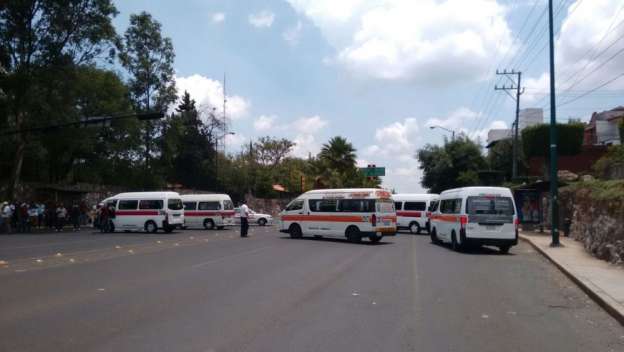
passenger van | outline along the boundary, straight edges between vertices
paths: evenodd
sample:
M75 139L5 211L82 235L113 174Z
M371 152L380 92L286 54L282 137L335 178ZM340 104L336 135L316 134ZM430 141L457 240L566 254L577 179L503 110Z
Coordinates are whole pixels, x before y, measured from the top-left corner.
M188 228L222 229L226 226L230 226L234 225L234 207L230 196L223 194L194 194L192 195L183 195L181 196L184 207L184 225Z
M518 217L511 189L498 187L467 187L444 191L440 195L438 207L432 214L431 224L432 228L430 236L433 243L449 242L454 250L462 250L470 246L477 246L486 245L497 246L502 253L507 253L512 245L516 245L518 241Z
M144 231L150 233L155 233L160 229L168 233L172 231L175 227L181 227L184 223L184 214L182 201L180 195L175 192L133 192L131 193L120 193L103 201L107 207L113 206L115 210L115 217L111 219L113 227L112 231L118 230L125 231Z
M396 194L391 196L395 203L395 207L397 215L397 229L409 229L410 232L414 234L420 234L422 230L430 231L427 226L428 220L427 210L433 201L437 200L439 196L436 194Z
M390 192L384 190L371 188L372 189L335 189L313 190L305 193L289 203L279 216L279 228L281 232L289 233L292 238L300 238L307 235L326 237L346 238L352 242L360 242L365 236L372 242L376 243L384 236L396 235L396 214Z

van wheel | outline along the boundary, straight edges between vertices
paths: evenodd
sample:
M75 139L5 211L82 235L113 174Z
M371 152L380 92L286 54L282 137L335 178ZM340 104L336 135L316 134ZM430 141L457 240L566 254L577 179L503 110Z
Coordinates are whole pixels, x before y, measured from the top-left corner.
M358 228L354 226L350 226L346 231L346 236L349 241L353 243L360 243L362 237Z
M441 243L438 237L437 236L437 232L436 228L433 228L430 232L431 243L438 245Z
M218 226L217 228L218 230L222 230L226 227L222 226Z
M499 252L502 254L508 254L509 251L511 247L512 246L506 245L502 246L499 246Z
M418 223L416 222L412 222L411 224L410 222L409 229L410 233L415 234L419 234L421 233L421 229Z
M369 236L369 240L373 243L379 243L383 236L380 236L376 234L372 234L370 235Z
M169 225L165 225L164 228L165 233L170 233L174 230L174 226Z
M205 219L203 223L204 228L208 230L211 230L215 228L215 225L213 220L211 219Z
M155 222L150 220L151 221L147 221L144 226L146 232L149 233L156 233L158 229L158 228Z
M295 239L302 238L302 231L299 225L295 224L292 224L289 228L289 233L291 238Z
M462 252L463 248L463 244L458 243L457 241L457 237L455 231L453 231L451 235L451 244L452 250L458 252Z
M263 218L260 218L258 221L258 225L261 226L265 226L267 224L267 220Z

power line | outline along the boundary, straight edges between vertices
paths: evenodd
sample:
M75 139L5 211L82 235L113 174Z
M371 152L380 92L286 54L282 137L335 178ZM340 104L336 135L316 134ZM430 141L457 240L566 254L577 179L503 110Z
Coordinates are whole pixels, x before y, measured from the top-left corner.
M585 93L578 96L574 98L559 104L556 106L558 107L566 105L578 100L588 95L597 90L606 86L620 78L624 76L624 73L622 73L618 75L609 80L602 84L590 90Z

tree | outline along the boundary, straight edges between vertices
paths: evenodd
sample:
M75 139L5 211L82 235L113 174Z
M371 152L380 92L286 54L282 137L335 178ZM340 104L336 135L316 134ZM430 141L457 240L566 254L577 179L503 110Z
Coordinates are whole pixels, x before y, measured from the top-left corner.
M486 167L486 162L481 153L479 145L464 136L440 146L428 144L418 151L416 156L424 173L421 184L432 193L439 193L445 190L459 187L476 185L479 183L478 172Z
M528 157L532 157L539 156L549 158L550 152L550 136L548 124L541 124L525 128L522 132L523 153ZM580 153L583 141L584 125L581 123L570 123L566 124L556 124L558 139L558 145L557 147L558 155L575 155Z
M37 84L41 82L37 77L44 77L46 73L63 71L74 66L90 63L96 58L106 54L111 58L114 54L113 46L117 38L111 19L118 13L111 0L8 0L0 2L0 65L6 73L6 77L0 81L0 88L5 94L6 125L17 130L36 125L40 126L49 123L46 112L56 110L45 98ZM9 197L13 197L15 189L20 182L25 154L30 142L24 134L18 134L15 138L14 159L8 191Z
M336 136L329 140L329 142L323 145L318 158L330 168L339 172L345 172L355 167L356 161L355 148L344 138L340 136Z
M487 162L491 170L501 172L505 181L512 181L513 145L512 139L505 139L495 143L494 145L490 147L487 157ZM522 148L518 148L518 172L520 176L525 173L527 169L526 161L525 161Z
M130 15L130 25L124 35L124 42L119 57L122 64L129 72L130 78L128 83L131 95L136 111L145 112L153 110L164 111L176 100L176 92L173 66L175 55L171 39L162 36L160 23L152 18L150 14L146 12ZM152 154L152 138L159 133L151 122L146 122L144 130L144 158L145 176L152 175L149 171Z
M291 151L295 144L291 141L285 138L277 139L266 136L258 139L258 141L253 144L256 162L262 165L276 167Z
M310 168L315 177L315 187L321 188L358 187L378 187L381 181L377 178L369 180L356 168L356 151L352 144L342 137L337 136L330 139L328 143L324 144L318 156L310 161Z

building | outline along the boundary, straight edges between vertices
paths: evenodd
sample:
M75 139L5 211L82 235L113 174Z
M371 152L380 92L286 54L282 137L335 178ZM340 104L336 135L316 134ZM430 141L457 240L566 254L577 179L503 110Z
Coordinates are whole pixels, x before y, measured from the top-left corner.
M534 126L543 123L543 109L539 108L529 108L525 109L521 109L518 116L519 134L523 130L528 127ZM493 129L488 131L487 145L486 148L489 148L494 145L498 141L513 137L513 131L510 129Z
M620 145L620 136L619 125L624 119L624 108L622 105L611 110L598 113L594 112L584 132L584 145Z
M487 146L485 147L489 148L499 141L513 137L512 136L512 134L511 129L492 129L488 131L487 142Z

